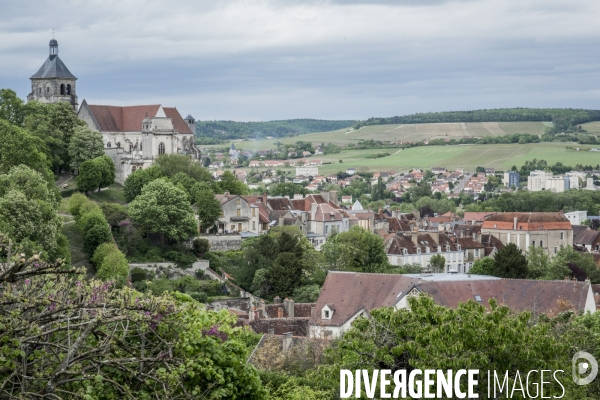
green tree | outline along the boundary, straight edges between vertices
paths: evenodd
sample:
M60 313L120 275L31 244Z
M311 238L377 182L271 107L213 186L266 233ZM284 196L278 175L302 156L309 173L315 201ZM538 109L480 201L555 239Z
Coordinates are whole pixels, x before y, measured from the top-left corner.
M161 170L156 164L146 169L138 169L127 177L124 183L124 192L125 198L128 203L134 200L142 192L142 188L149 183L164 176L163 172Z
M490 257L485 257L475 261L469 272L476 275L482 275L495 276L495 268L494 259Z
M177 173L182 172L198 182L212 182L212 174L198 162L186 155L178 154L163 154L156 159L155 164L160 170L165 177L173 178Z
M436 254L431 257L430 261L430 265L431 269L435 272L444 272L445 270L446 262L445 257L440 254Z
M299 287L293 290L293 299L298 303L309 303L316 302L320 294L321 286L317 284L308 285Z
M218 185L222 192L228 191L229 193L239 195L243 195L248 193L248 189L247 186L237 179L237 177L230 171L225 171L221 177Z
M115 179L115 167L113 162L111 158L107 155L103 155L94 159L93 160L101 174L101 177L98 184L98 192L103 187L107 187L113 184Z
M527 277L528 271L528 266L527 259L521 250L513 243L509 243L495 253L494 258L494 268L495 276L506 278L510 278L523 279Z
M549 274L550 259L546 252L544 248L537 246L531 246L528 250L526 255L527 259L528 266L528 270L527 279L540 279Z
M79 189L84 191L87 196L87 192L93 191L100 186L102 181L103 175L103 166L94 160L85 161L79 165L79 174L77 177L77 185Z
M120 223L128 218L127 209L123 205L115 203L101 203L100 207L107 221L111 227L113 229L117 228Z
M207 187L196 191L195 196L195 202L200 223L203 230L212 227L218 219L221 214L221 203L216 199L213 191Z
M103 224L96 224L92 226L87 230L83 234L83 247L85 252L89 255L93 255L98 246L104 243L112 242L112 237L109 225L105 223Z
M41 174L47 182L54 182L53 176L49 168L49 162L44 152L45 147L43 143L23 129L11 124L7 120L0 119L0 173L6 173L13 167L20 165L25 165Z
M112 242L107 242L109 243L104 243L98 246L94 252L91 258L91 262L98 268L102 265L102 263L108 254L119 251L118 247Z
M381 237L358 226L353 226L349 231L332 235L323 246L322 253L327 269L366 272L384 272L389 269L389 265L385 251L384 243Z
M145 230L148 232L160 234L163 238L163 244L165 238L174 241L182 241L197 233L197 226L195 218L185 192L171 183L163 179L159 179L151 182L144 186L140 195L135 198L129 205L128 210L130 217Z
M584 272L586 276L580 278L589 278L593 284L600 283L600 270L596 264L591 254L579 253L574 250L571 246L568 246L563 248L553 257L548 269L548 272L544 279L560 280L566 277L571 277L575 276L573 269L578 268Z
M4 119L10 123L22 127L26 113L26 107L23 101L15 94L17 93L10 89L0 89L0 119Z
M104 155L104 146L101 133L97 131L93 130L86 126L76 126L68 146L68 153L70 161L70 167L74 170L78 169L80 164L84 162Z
M129 269L127 260L123 254L117 249L115 249L104 256L97 272L96 277L105 281L109 280L114 281L118 288L126 284L129 273Z
M292 199L295 194L300 194L304 195L308 194L308 190L304 187L300 185L289 182L284 183L279 183L275 185L271 188L270 193L273 196L288 196Z
M46 103L32 102L28 107L28 114L25 120L25 128L45 144L45 152L49 160L51 160L54 171L60 172L64 169L70 169L70 161L68 148L76 127L82 126L86 123L78 119L71 105L65 102L53 103Z

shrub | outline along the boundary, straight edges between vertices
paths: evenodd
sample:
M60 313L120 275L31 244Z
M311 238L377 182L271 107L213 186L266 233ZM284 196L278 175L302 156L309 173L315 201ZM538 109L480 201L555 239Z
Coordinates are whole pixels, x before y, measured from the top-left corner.
M95 225L91 227L88 231L84 233L84 238L83 242L84 246L84 250L88 255L93 255L97 247L103 243L107 243L112 241L112 238L109 227L106 223L102 225Z
M165 253L165 258L176 263L178 267L183 269L190 268L192 264L196 261L196 257L192 254L186 253L180 251L174 250L170 250Z
M193 292L188 294L195 300L201 303L206 303L208 299L208 298L207 294L203 292Z
M112 252L119 250L115 244L111 242L106 242L108 243L103 243L98 246L94 252L91 261L97 268L101 265L105 257Z
M200 257L204 254L208 252L211 246L209 241L207 239L201 238L197 238L193 240L193 251L196 256Z
M160 249L156 247L152 248L146 252L145 257L146 261L151 262L159 262L163 261L164 257L163 259L162 253Z
M83 204L87 202L89 202L89 200L86 196L81 193L76 193L71 196L71 197L69 201L69 212L74 216L76 220L78 220L80 216L80 209Z
M127 219L128 217L127 211L125 207L119 204L113 203L103 203L100 207L104 216L109 224L112 228L116 228L119 224L121 222Z
M197 279L202 280L205 278L205 271L200 269L198 270L196 270L194 274Z
M81 215L78 225L81 231L85 234L92 226L97 225L108 225L108 224L103 214L98 210Z
M148 279L148 275L146 270L142 268L136 267L131 269L130 273L131 277L131 281L134 283L142 281L146 281Z
M103 280L113 280L119 288L126 283L129 273L128 262L124 255L116 249L105 256L99 269L96 276Z

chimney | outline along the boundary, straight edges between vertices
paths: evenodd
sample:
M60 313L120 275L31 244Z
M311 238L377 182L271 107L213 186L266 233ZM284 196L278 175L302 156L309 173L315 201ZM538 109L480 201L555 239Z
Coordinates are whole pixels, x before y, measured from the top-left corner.
M315 203L310 203L310 220L314 221L316 217L317 207L318 205Z
M329 194L329 200L335 204L337 205L338 203L338 195L337 191L330 191Z
M284 318L284 312L283 308L279 307L277 309L277 318Z
M274 304L281 304L281 298L278 296L277 295L274 299Z
M330 192L323 191L320 193L323 198L326 202L329 202L330 198Z
M417 231L413 231L411 235L412 242L417 246L419 246L418 239L418 233Z
M287 312L288 318L294 318L294 300L292 299L285 299L284 302L284 308L285 308Z
M472 219L472 225L475 225L476 224L476 220L474 219Z
M516 217L514 217L513 228L513 230L516 230L517 228L517 222L518 218Z
M292 344L293 337L293 333L292 332L288 332L283 334L283 352L285 353L288 351Z
M283 226L284 224L284 218L282 215L280 218L279 216L278 222L278 226Z
M265 191L262 197L264 205L265 204L267 203L267 194Z

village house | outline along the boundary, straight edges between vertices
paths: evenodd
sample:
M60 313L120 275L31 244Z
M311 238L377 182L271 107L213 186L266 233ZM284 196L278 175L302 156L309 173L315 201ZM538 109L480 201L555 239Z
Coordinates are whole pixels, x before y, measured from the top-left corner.
M591 282L500 279L496 277L465 274L375 274L337 271L329 271L319 297L310 318L309 327L311 337L324 338L335 338L347 331L358 317L369 317L371 310L385 306L400 309L410 309L408 298L424 293L431 296L436 303L443 306L455 308L461 303L473 301L489 308L489 300L494 298L500 305L504 305L515 311L531 311L536 314L546 314L552 316L564 311L565 304L577 313L582 312L594 313L597 309Z

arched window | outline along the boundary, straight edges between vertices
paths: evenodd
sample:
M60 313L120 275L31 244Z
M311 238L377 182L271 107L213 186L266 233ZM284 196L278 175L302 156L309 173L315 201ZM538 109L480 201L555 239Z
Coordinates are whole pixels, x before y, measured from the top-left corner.
M129 152L132 152L133 150L134 145L131 143L130 142L129 148Z
M136 166L132 166L132 173L136 171Z
M66 95L71 95L71 85L69 84L67 84L66 89Z
M107 142L106 146L107 148L111 148L111 142Z
M65 95L65 86L66 85L62 84L60 86L60 93L61 95Z
M142 143L140 143L139 147L141 152L142 151L143 151L142 147Z
M159 156L160 154L164 154L165 152L165 144L162 142L159 144L158 151Z
M116 144L117 148L120 148L120 142L117 142Z

